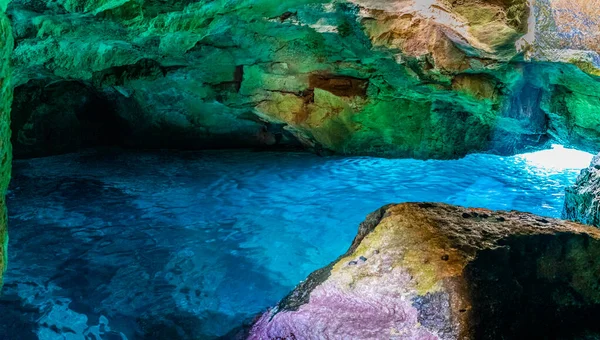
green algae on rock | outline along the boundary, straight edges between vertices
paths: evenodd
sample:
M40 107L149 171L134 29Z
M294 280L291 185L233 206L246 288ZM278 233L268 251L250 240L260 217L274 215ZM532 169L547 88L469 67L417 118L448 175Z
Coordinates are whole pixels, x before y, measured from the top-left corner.
M600 142L600 129L589 109L597 101L600 85L593 73L594 61L580 58L567 65L568 60L544 58L544 52L555 45L541 39L539 30L549 28L557 9L542 1L531 10L526 0L479 1L288 0L202 1L91 1L75 0L30 2L17 0L9 8L16 36L15 65L14 143L16 156L31 156L70 151L80 146L110 143L138 147L165 147L191 149L223 147L246 147L302 144L310 148L340 153L422 158L457 158L473 152L515 153L545 145L551 139L595 152ZM559 34L551 42L564 41Z
M11 27L8 19L5 14L7 4L7 0L0 0L0 289L2 286L2 275L6 268L8 238L7 231L7 222L5 202L5 197L10 177L11 158L10 129L10 117L12 97L11 72L9 66L10 58L10 54L13 48L13 40Z
M251 328L248 339L303 338L316 337L370 339L394 338L415 339L488 339L511 338L577 338L582 335L600 334L600 329L593 320L600 310L600 289L597 284L597 273L600 268L600 230L583 225L516 212L499 212L482 209L470 209L442 204L420 203L406 203L387 206L373 213L361 225L351 248L334 263L313 273L275 308L262 315Z

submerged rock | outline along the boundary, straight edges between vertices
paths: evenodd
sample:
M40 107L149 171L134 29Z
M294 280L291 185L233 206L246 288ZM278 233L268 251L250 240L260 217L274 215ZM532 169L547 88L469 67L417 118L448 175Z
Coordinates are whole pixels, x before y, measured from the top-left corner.
M526 0L494 1L329 0L157 1L152 0L98 1L76 0L46 1L14 0L9 9L17 41L13 59L16 69L13 140L17 157L69 151L81 146L111 143L136 147L205 148L303 145L318 151L423 158L456 158L472 152L487 151L506 155L544 145L550 138L591 151L600 145L600 128L590 108L597 106L600 90L593 33L596 27L587 20L594 15L584 1L569 2L573 17L565 23L565 1L539 1L530 9Z
M565 196L565 202L563 212L563 218L572 220L595 226L600 226L600 155L596 155L592 161L590 166L582 171L577 179L576 184L566 189Z
M251 328L249 339L307 339L316 337L347 339L447 339L572 338L583 335L599 335L600 329L595 321L600 314L600 287L596 284L600 265L600 230L571 222L542 218L531 214L515 212L497 212L480 209L468 209L442 204L408 203L387 206L369 215L359 228L358 234L349 250L332 264L313 273L276 307L262 315ZM361 262L361 256L369 259Z

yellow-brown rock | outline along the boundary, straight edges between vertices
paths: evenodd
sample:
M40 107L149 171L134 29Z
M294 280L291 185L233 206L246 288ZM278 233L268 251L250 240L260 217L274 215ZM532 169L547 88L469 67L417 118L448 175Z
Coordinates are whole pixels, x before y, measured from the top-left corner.
M594 321L600 310L600 287L596 284L600 269L600 230L575 223L545 218L526 213L493 211L427 203L407 203L383 207L370 215L362 224L350 249L332 264L313 273L275 308L260 317L249 332L249 339L311 338L316 337L366 339L513 339L547 338L570 339L600 334L600 329Z

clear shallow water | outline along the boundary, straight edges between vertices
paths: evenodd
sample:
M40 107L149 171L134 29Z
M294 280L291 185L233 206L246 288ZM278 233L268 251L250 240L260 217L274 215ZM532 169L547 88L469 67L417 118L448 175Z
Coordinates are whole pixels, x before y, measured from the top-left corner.
M231 331L278 301L311 272L329 263L346 250L355 235L358 225L368 213L387 203L410 201L437 201L469 206L508 210L515 209L558 218L562 208L564 187L573 183L580 170L553 163L554 168L545 168L549 161L568 160L570 154L545 153L505 158L488 155L472 155L458 161L426 161L365 158L324 158L302 153L203 152L199 153L139 153L110 151L84 153L15 162L13 180L8 198L10 229L10 261L0 305L0 339L173 339L229 337ZM584 167L592 156L583 155L574 167Z

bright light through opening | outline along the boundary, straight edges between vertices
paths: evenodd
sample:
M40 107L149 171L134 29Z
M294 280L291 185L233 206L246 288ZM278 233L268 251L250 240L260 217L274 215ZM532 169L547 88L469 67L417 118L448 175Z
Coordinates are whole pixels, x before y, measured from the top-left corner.
M518 155L517 157L525 160L530 164L537 167L548 168L559 170L578 169L582 169L588 167L590 164L594 155L586 152L573 149L566 148L561 145L555 145L552 145L552 149Z

